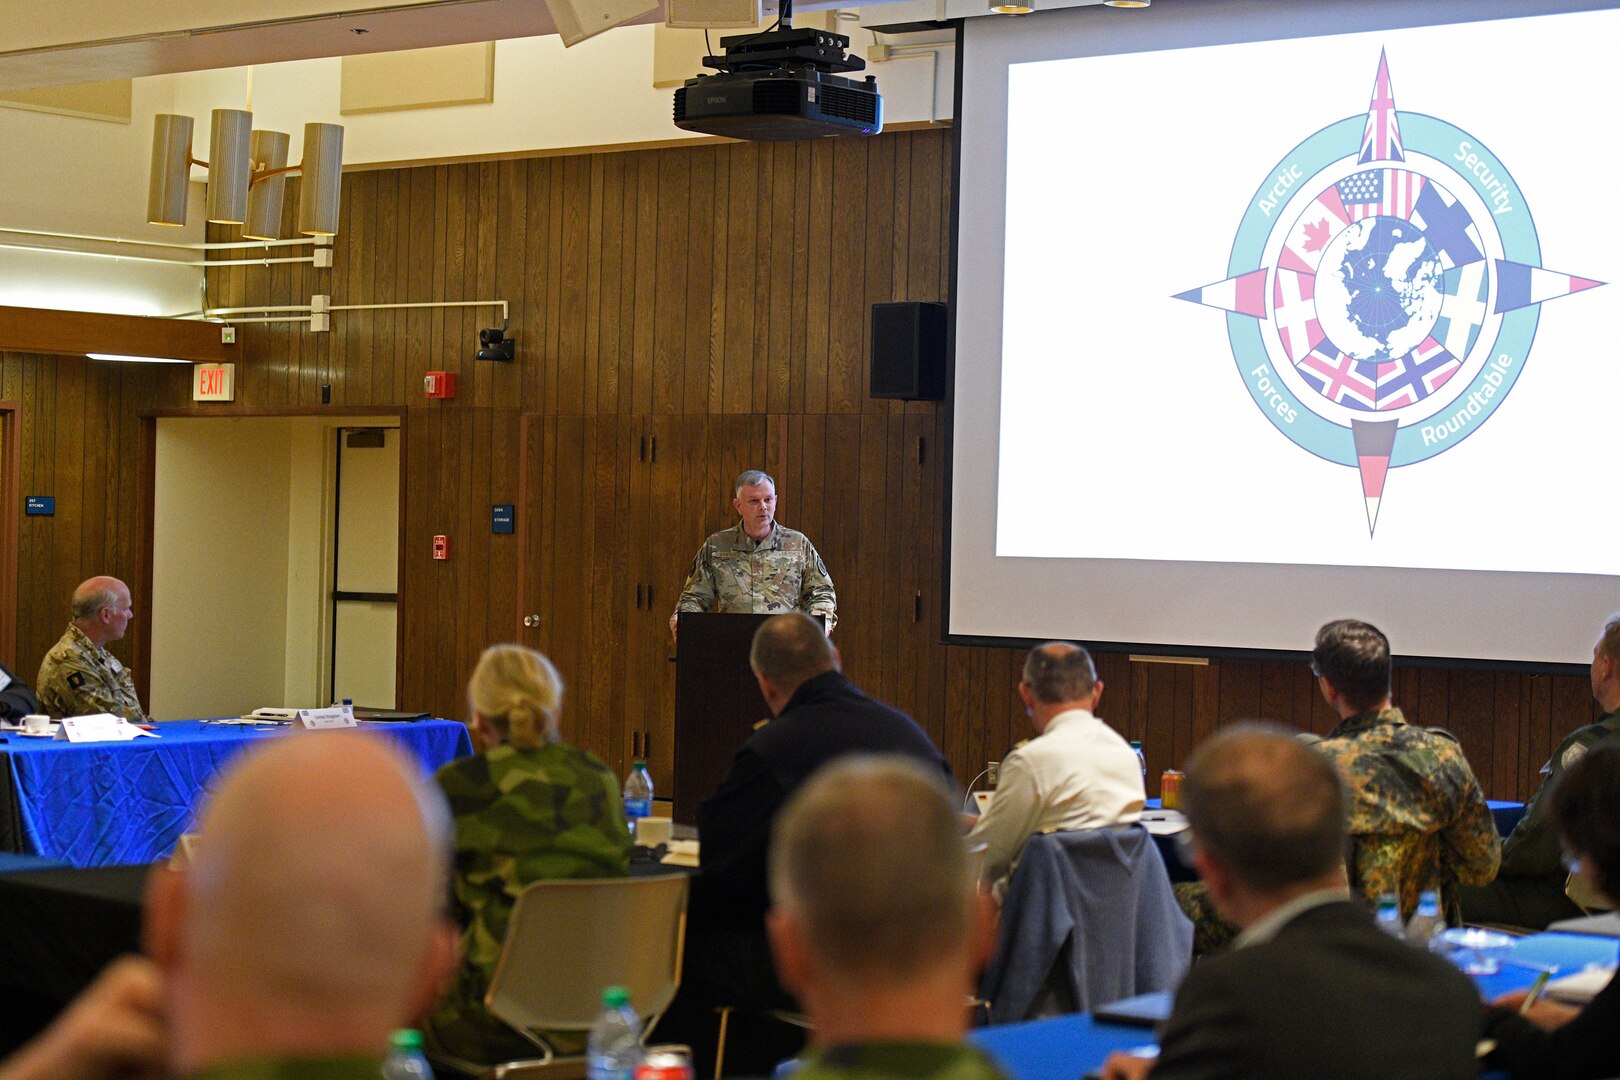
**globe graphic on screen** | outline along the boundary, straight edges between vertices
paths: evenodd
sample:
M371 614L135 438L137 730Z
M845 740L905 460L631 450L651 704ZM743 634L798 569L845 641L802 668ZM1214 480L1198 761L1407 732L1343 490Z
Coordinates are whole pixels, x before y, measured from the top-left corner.
M1358 361L1383 362L1401 358L1423 343L1438 319L1443 299L1441 281L1444 271L1440 257L1417 226L1401 218L1378 216L1351 223L1327 244L1316 276L1315 303L1319 324L1335 348Z

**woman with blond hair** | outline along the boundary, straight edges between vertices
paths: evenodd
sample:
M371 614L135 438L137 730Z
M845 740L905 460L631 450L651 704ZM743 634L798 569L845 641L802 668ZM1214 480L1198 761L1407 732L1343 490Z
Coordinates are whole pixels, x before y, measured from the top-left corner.
M462 968L428 1024L428 1047L433 1053L487 1065L536 1055L533 1045L487 1013L482 1001L501 949L513 903L523 887L539 879L616 877L626 875L631 845L615 776L599 758L561 742L557 723L564 684L551 662L538 652L512 643L486 648L467 685L472 731L486 749L443 766L436 775L455 818L454 916L461 929Z

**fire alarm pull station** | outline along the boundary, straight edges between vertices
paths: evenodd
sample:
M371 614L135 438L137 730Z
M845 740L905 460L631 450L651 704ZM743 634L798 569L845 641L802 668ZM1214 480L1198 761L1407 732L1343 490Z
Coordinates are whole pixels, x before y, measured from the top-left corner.
M432 549L432 559L441 561L448 560L450 549L450 539L448 535L434 535Z

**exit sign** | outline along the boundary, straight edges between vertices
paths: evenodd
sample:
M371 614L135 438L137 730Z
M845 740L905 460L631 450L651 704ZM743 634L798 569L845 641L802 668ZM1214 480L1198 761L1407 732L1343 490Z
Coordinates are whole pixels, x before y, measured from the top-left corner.
M193 400L201 402L234 402L234 363L200 364L194 367Z

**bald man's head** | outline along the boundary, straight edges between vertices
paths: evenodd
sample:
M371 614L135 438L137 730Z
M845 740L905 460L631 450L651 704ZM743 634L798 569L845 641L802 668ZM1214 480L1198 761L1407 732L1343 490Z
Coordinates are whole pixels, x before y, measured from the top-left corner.
M132 601L129 589L121 580L107 576L96 576L86 580L75 589L71 599L72 621L98 646L123 637L132 613Z
M211 1044L218 1024L188 1024L176 1015L176 1037L207 1048L179 1063L194 1066L249 1052L381 1050L390 1030L430 1003L454 955L453 939L441 915L450 860L450 821L441 797L389 743L369 735L325 732L292 735L264 746L230 770L201 813L199 847L186 872L160 874L148 912L149 947L170 976L174 1011L199 1017L230 1004L251 1003L259 1029L271 1030L276 1016L317 1045L225 1046Z
M763 622L756 631L751 645L750 664L755 673L790 693L809 679L838 668L838 657L821 624L801 611L777 615Z

